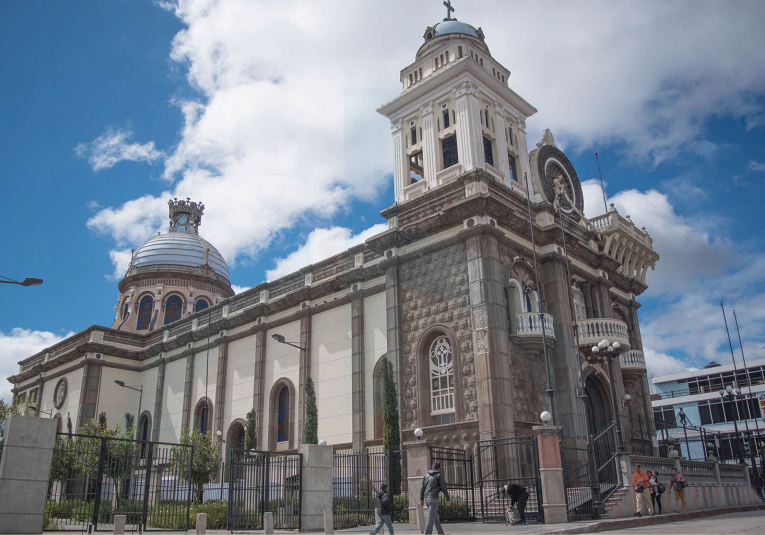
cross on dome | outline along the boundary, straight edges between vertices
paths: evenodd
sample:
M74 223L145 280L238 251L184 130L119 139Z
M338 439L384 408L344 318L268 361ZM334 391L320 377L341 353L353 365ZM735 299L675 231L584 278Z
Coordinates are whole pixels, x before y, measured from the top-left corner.
M455 18L451 18L451 13L455 11L455 8L452 7L451 4L450 0L443 1L443 5L446 6L447 10L447 17L443 20L445 21L458 20Z

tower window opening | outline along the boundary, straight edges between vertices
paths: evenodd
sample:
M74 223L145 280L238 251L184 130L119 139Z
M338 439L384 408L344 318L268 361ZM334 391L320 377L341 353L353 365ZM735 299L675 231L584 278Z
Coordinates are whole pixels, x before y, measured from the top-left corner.
M150 296L146 296L141 299L139 306L139 310L137 322L137 330L143 330L148 329L151 318L152 311L153 307L153 298Z
M483 124L484 120L483 110L480 110L479 113L480 122Z
M506 76L502 75L502 82L505 83L505 77Z
M422 75L422 68L419 68L419 79L421 80L423 76Z
M463 51L462 46L458 46L458 59L461 59L463 56Z
M412 146L413 146L417 144L417 131L416 127L413 127L411 130L411 140Z
M123 311L122 317L123 321L127 316L129 311L129 303L125 303Z
M445 56L447 64L449 61L449 51L447 51L449 50L445 51Z
M509 139L511 146L514 146L513 139L513 130L511 125L508 129L509 133Z
M483 138L485 162L490 165L494 165L493 159L493 155L492 146L491 140L484 136Z
M445 65L444 64L444 55L442 54L441 53L440 58L441 66Z
M493 74L494 75L496 76L496 72L495 68L492 68Z
M475 58L474 57L473 51L471 49L470 54L471 59Z
M483 58L480 58L480 65L482 66L484 65L483 60Z
M164 325L167 325L180 319L182 314L182 299L176 295L172 295L166 299L165 306L165 310Z
M518 179L516 167L516 162L515 157L508 153L508 157L510 174L510 179L515 181L518 182Z
M495 132L495 127L493 118L491 118L491 128L492 132Z
M442 140L443 168L446 169L458 163L458 151L456 134L447 137Z
M424 178L424 168L423 155L422 151L420 151L410 156L410 185L416 183L420 181Z
M484 115L485 119L486 129L490 128L489 117L489 111L488 106L486 106L486 110Z
M449 128L450 124L449 109L445 110L443 114L444 124L444 128Z
M409 75L409 82L411 86L413 83L413 75L411 72Z

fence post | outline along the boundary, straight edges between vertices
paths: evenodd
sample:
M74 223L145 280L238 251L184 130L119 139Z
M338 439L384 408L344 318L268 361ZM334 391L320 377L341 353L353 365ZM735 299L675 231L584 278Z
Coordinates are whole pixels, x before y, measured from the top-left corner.
M430 453L431 439L424 439L404 442L403 447L407 452L407 474L409 501L409 524L417 524L418 518L417 509L420 504L420 491L422 478L430 468L430 461L431 457Z
M306 531L320 531L324 529L325 511L332 510L333 489L332 482L333 460L333 446L327 446L304 444L299 447L302 455L302 472L301 519L301 530Z
M0 459L0 533L5 534L40 534L43 529L47 492L55 443L57 423L55 419L50 419L16 415L11 415L6 420L2 457Z
M92 523L95 529L97 527L101 497L105 451L106 447L106 438L102 437L100 442L99 457L97 472L96 487L95 492L93 512Z
M536 436L539 462L539 468L542 490L543 503L542 504L545 524L564 523L568 521L568 517L564 483L564 478L560 447L561 426L533 426L533 431Z
M207 517L207 513L197 513L196 520L195 531L197 535L205 535L206 533Z
M150 488L152 474L153 454L153 448L154 444L150 442L148 448L148 454L146 460L145 485L143 497L142 519L141 523L143 526L143 531L147 530L146 529Z

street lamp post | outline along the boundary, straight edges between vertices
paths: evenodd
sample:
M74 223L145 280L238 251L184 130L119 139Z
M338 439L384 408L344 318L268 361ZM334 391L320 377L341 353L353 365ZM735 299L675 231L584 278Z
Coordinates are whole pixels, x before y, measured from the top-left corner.
M606 339L604 339L591 349L593 356L598 357L602 351L608 363L608 370L614 418L616 438L616 444L618 451L623 452L624 446L617 400L616 395L615 381L613 374L613 360L618 357L621 352L621 344L618 342L611 342Z
M142 393L143 387L142 385L138 388L127 385L123 381L119 380L115 380L114 383L121 387L130 389L139 392L139 399L138 412L136 420L135 439L138 440L138 431L140 424L140 419L142 399Z
M301 351L303 372L302 380L303 386L302 392L303 397L302 408L303 432L303 442L305 439L306 407L306 395L305 390L306 386L307 366L307 352L305 347L301 345L286 341L285 337L277 333L272 334L272 338L279 343L288 345L298 349Z
M20 282L1 275L0 276L0 283L11 284L15 284L27 287L32 286L38 286L42 284L44 280L37 278L26 278ZM2 281L1 279L6 279Z
M731 411L733 417L739 460L741 464L745 464L743 453L743 449L741 446L741 439L737 423L737 412ZM724 390L720 390L719 394L723 400L723 405L727 399L730 405L731 404L740 391L740 390L729 385Z

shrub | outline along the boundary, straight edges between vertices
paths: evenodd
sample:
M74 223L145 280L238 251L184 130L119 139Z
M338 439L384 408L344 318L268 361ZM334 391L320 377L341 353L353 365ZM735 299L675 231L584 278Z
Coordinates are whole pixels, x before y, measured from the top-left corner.
M208 500L204 505L196 504L192 506L189 519L190 525L195 525L196 521L196 515L199 513L207 513L207 529L227 529L228 502L225 500Z
M409 519L409 499L408 495L404 494L402 495L394 495L393 497L394 509L392 517L392 522L404 523L408 523Z
M470 514L470 508L467 502L458 496L452 496L452 505L448 507L447 502L444 496L439 496L439 506L438 510L440 518L447 520L460 521L469 518Z

